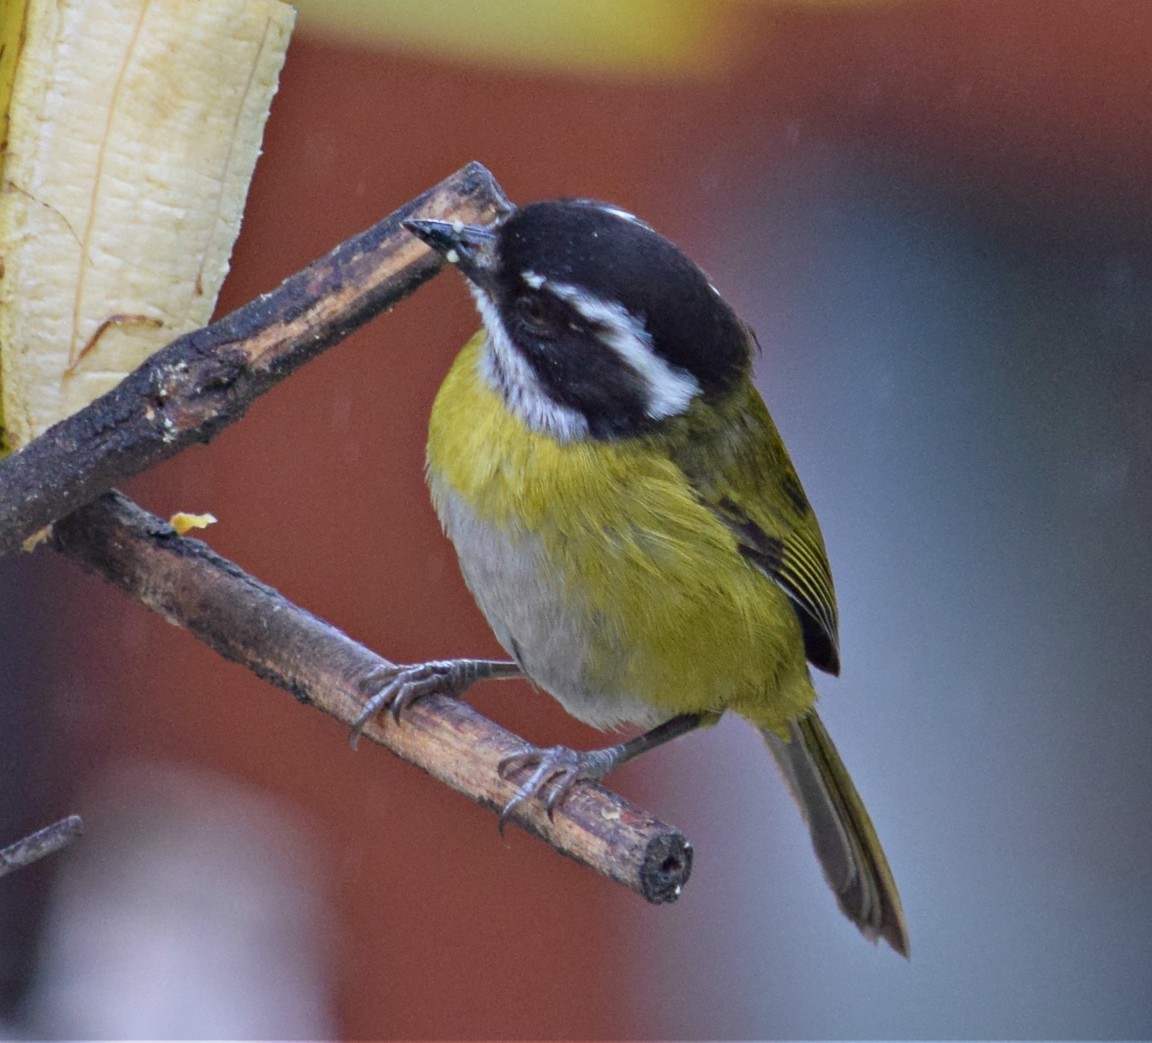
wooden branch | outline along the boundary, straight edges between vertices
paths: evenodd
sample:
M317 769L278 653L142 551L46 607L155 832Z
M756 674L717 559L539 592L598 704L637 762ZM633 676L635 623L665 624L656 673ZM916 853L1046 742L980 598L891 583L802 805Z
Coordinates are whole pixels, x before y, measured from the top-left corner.
M110 489L116 481L172 456L192 444L205 442L241 417L255 398L308 360L338 342L376 314L391 307L441 268L442 259L400 226L403 219L419 215L488 223L510 209L504 194L486 169L473 162L363 233L349 239L284 282L278 289L253 301L210 326L196 330L160 350L112 390L0 462L0 554L8 553L53 521Z
M60 850L79 837L83 831L83 823L79 815L71 815L48 826L0 850L0 876L28 865Z
M54 520L53 546L234 660L350 726L366 696L364 679L390 664L193 540L180 538L169 525L114 494L104 495L116 481L210 438L241 417L258 394L410 292L441 268L441 259L400 227L403 219L419 215L487 224L510 209L502 191L483 166L472 164L287 280L279 289L168 345L107 394L0 462L0 554L9 552ZM683 835L600 787L586 782L573 789L551 822L537 801L520 804L511 818L552 845L656 902L674 901L689 876L692 851ZM502 809L516 789L495 771L500 758L521 749L521 741L456 700L431 696L406 711L399 726L384 714L363 733L487 807Z
M118 493L108 494L55 524L51 542L59 551L197 636L216 651L351 726L368 694L362 687L364 679L388 663L329 624L309 614L197 541L177 536L170 525L140 509ZM689 875L693 851L682 834L598 785L585 782L573 788L550 822L539 801L527 801L515 808L512 819L559 850L657 903L675 901ZM498 811L515 793L515 785L497 776L499 759L522 748L521 740L458 700L430 695L407 709L397 725L386 712L367 724L364 734L477 802Z

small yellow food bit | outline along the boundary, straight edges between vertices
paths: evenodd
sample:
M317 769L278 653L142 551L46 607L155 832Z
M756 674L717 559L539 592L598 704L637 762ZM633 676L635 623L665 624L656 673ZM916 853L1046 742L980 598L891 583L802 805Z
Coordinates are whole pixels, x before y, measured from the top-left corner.
M168 520L179 535L184 536L191 530L204 529L217 522L216 517L210 513L194 514L179 511Z

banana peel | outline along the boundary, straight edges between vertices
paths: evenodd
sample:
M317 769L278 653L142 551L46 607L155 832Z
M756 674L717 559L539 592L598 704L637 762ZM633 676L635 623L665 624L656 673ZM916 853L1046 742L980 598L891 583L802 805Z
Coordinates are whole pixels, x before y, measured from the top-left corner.
M295 16L292 6L274 0L3 0L0 33L0 128L5 133L0 201L0 365L5 443L15 449L115 385L158 347L209 321L225 274Z

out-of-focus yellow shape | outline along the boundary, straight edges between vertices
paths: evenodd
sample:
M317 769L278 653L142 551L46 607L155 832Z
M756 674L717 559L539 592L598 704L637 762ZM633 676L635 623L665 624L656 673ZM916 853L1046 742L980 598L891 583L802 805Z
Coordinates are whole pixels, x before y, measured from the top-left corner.
M362 44L388 46L505 69L544 70L620 78L656 79L710 77L729 65L733 57L748 49L747 24L740 9L777 7L783 12L806 7L861 6L865 4L891 3L895 0L613 0L295 0L304 27Z
M109 389L163 343L208 321L227 267L295 14L281 0L28 0L12 87L0 214L0 357L7 442L15 448ZM6 34L14 0L1 0Z
M216 517L210 513L193 514L184 512L177 512L168 520L179 536L184 536L191 530L204 529L217 522Z
M362 42L393 46L487 65L521 69L546 68L580 73L647 78L707 75L721 63L730 42L725 16L727 4L704 0L438 0L297 0L302 25Z

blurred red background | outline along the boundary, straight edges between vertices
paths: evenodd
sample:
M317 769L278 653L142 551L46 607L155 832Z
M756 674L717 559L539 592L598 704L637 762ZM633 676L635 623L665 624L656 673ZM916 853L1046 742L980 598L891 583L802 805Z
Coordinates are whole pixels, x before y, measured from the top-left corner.
M220 312L240 305L471 159L486 163L515 202L566 194L605 198L639 213L697 257L737 306L771 328L810 279L839 179L863 178L888 202L923 192L999 250L1100 260L1121 252L1137 267L1152 257L1152 5L1123 2L964 2L857 5L742 4L716 16L738 20L731 53L718 75L660 82L484 68L321 39L300 28L290 50ZM12 670L26 701L21 732L37 752L11 759L26 797L11 814L12 832L84 806L111 765L173 761L277 794L301 817L319 882L324 963L335 1030L348 1037L623 1037L668 1034L819 1034L827 1026L780 998L788 1017L736 1017L711 973L693 971L689 911L651 909L514 830L501 842L493 817L372 746L350 753L341 729L45 553L5 567L23 608L10 622ZM477 319L461 283L446 275L269 394L238 427L129 483L126 491L157 513L211 510L221 521L204 536L222 554L393 660L500 653L463 586L425 495L421 469L426 420L434 390ZM983 1023L900 1015L910 974L932 966L931 914L955 899L896 853L918 850L909 819L898 811L876 816L886 838L906 827L892 857L909 903L914 972L871 950L821 908L860 961L883 962L885 1015L851 1021L863 1033L962 1035ZM711 778L735 769L708 739L691 751L622 775L621 784L694 836L707 837L714 860L747 858L695 815L703 804L665 797L674 771ZM593 745L598 738L521 684L484 686L472 698L487 715L536 741ZM31 955L53 869L37 868L0 895L20 950L6 958L9 1009L17 1009L38 966ZM871 787L897 806L907 788L934 785L924 748L896 743L871 755L907 781ZM784 242L758 240L749 209L765 197L801 208ZM763 941L783 962L783 977L763 983L771 996L800 987L799 964L789 972L790 935L765 922ZM1091 1032L1093 1021L1032 1021L1024 1013L989 1025L989 1031ZM825 519L853 504L800 467ZM1113 1004L1119 1034L1137 1034L1148 1003ZM861 695L881 722L921 710L868 692ZM765 337L764 375L805 365ZM784 430L813 459L819 416ZM983 990L952 962L969 1012ZM790 813L780 799L764 817L768 834ZM665 924L678 925L666 944L689 948L657 956ZM745 907L731 893L726 915L739 921ZM86 848L103 842L92 815ZM661 989L699 990L673 1003ZM677 1002L700 1013L679 1021Z

